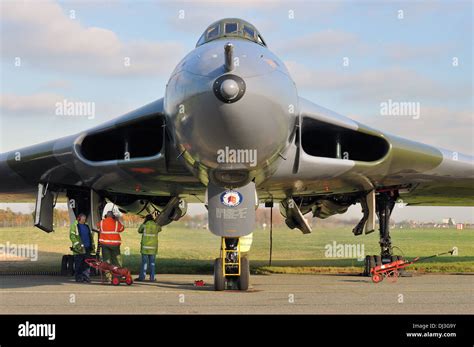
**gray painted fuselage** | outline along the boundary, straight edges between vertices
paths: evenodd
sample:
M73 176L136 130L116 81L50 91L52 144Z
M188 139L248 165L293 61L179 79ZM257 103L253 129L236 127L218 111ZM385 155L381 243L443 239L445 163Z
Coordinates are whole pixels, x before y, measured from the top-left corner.
M174 136L174 142L189 169L205 184L210 180L222 185L228 184L216 177L215 172L238 172L248 175L239 183L230 185L242 185L253 179L258 183L270 176L289 145L297 114L297 93L295 85L283 63L266 47L244 39L234 38L224 38L210 42L198 47L186 56L175 69L167 85L164 101L164 108L170 131ZM236 75L245 81L246 88L243 97L236 102L226 103L218 99L213 91L213 84L220 76ZM225 68L224 44L231 43L234 48L234 70L227 72ZM243 154L237 158L229 157L219 160L218 154L231 152ZM249 160L245 154L251 155L253 160Z

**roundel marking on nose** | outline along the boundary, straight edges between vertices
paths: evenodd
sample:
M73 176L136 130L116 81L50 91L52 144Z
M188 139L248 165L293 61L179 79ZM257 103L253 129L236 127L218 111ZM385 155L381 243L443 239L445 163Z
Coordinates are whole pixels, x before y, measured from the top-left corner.
M232 103L240 100L243 96L246 90L246 85L244 81L241 77L231 74L226 74L219 77L214 81L213 86L213 90L216 97L220 100L225 103Z

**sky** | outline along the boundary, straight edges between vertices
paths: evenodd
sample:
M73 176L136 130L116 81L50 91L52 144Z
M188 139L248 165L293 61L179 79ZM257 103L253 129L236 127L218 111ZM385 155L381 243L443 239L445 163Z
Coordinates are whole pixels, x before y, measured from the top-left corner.
M429 144L470 155L474 154L473 84L473 1L291 1L285 2L246 0L236 2L170 1L3 1L0 6L1 71L0 80L0 153L78 132L118 116L163 96L166 83L173 69L187 52L193 49L198 38L209 24L224 17L239 17L252 23L259 29L269 48L284 61L296 83L300 95L316 103L378 129ZM403 217L430 220L454 215L459 219L474 222L474 208L438 208L408 207L397 213ZM380 115L380 104L389 100L420 103L420 117ZM64 100L95 103L94 117L56 115L55 104ZM359 213L358 208L347 215L352 218Z

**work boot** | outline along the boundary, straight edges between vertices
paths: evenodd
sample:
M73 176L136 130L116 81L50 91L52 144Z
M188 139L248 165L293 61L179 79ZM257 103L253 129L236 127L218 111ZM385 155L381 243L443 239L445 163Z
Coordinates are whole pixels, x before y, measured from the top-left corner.
M146 280L139 277L138 277L133 280L136 282L143 282Z

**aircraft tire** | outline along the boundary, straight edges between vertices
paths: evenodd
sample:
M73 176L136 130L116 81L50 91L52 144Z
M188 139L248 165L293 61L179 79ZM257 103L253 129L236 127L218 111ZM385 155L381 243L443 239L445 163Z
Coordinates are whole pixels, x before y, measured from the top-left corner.
M370 256L369 261L369 277L370 275L370 270L376 266L376 256Z
M68 255L63 255L62 258L61 263L61 267L60 272L61 276L67 276L68 274Z
M367 255L364 260L364 267L363 276L369 276L370 272L369 271L369 263L370 255Z
M380 255L376 255L375 258L375 266L379 266L382 265L382 257Z
M67 265L68 274L71 276L73 276L75 272L74 267L74 257L73 255L69 255L67 256L68 262L68 267Z
M215 259L214 268L214 287L215 291L221 291L225 290L225 278L222 272L222 258L217 258Z
M371 277L371 275L370 271L376 264L375 256L367 255L364 262L365 267L364 270L364 276Z
M241 265L240 273L241 273L238 280L238 286L239 290L243 291L247 291L249 287L250 276L250 272L249 259L246 257L242 257L240 267Z

